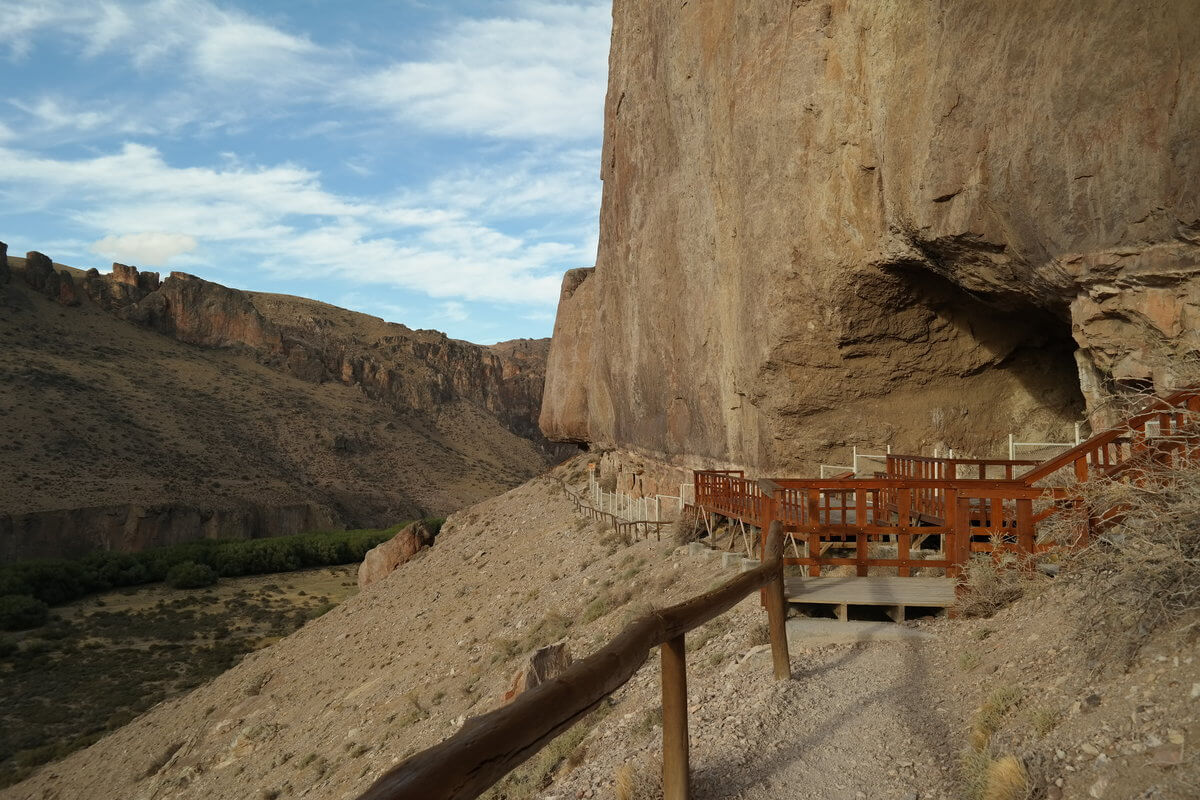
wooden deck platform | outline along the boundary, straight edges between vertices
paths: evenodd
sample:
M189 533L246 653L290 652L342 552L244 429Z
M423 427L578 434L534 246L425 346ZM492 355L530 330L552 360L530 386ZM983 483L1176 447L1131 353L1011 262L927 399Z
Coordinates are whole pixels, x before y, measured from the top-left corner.
M854 605L884 607L895 621L904 621L906 607L935 608L948 608L955 604L955 581L949 578L853 577L795 577L785 579L785 596L789 602L835 606L839 620L848 620L848 607Z

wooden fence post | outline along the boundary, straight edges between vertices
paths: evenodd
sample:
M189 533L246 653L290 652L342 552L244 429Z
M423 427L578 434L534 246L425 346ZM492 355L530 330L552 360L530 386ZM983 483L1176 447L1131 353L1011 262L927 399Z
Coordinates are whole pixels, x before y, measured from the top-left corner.
M781 557L775 579L765 587L765 596L768 618L774 673L776 680L783 680L791 677L786 626L786 609L783 576L783 565ZM782 538L783 533L782 524L776 519L770 523L772 536ZM764 547L763 559L776 558L779 554L767 554Z
M680 635L661 645L661 670L663 725L663 800L689 800L689 753L685 637Z

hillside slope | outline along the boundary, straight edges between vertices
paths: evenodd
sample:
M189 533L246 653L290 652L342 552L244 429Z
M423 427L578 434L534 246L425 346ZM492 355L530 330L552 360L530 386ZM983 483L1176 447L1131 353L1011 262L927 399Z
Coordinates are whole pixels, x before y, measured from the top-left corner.
M441 515L522 482L546 468L549 449L517 433L533 425L529 400L540 396L542 342L513 343L502 358L485 348L302 299L241 293L183 275L158 284L126 268L108 276L56 267L54 278L14 257L10 282L0 282L0 414L6 433L0 461L0 558L69 555L97 547L134 549L204 536L261 536L327 527L383 526L421 515ZM336 329L326 340L329 354L349 364L350 376L305 374L301 358L285 356L281 329Z
M544 477L450 516L436 546L334 610L184 697L162 703L100 742L1 792L5 800L200 798L353 798L394 763L454 732L466 718L496 707L522 657L538 645L564 640L577 659L595 650L638 614L691 597L736 574L715 560L680 555L669 542L620 543L576 515L553 477ZM1195 797L1200 769L1188 746L1200 733L1200 671L1193 613L1148 642L1127 669L1089 659L1090 627L1105 600L1080 593L1077 585L1048 582L992 619L910 622L929 637L909 642L791 641L793 681L775 682L762 644L765 616L755 596L687 637L694 797L774 799L964 800L971 797L973 730L986 729L983 754L1019 756L1035 786L1034 797L1091 800ZM654 657L608 703L506 781L499 798L607 798L627 766L637 785L653 788L661 746L659 665ZM586 456L557 469L560 476L580 475Z

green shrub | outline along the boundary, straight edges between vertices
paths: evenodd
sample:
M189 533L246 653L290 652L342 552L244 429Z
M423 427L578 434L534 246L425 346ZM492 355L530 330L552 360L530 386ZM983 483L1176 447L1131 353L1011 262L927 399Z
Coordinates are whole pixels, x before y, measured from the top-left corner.
M48 604L30 595L7 595L0 598L0 629L7 630L23 630L39 627L47 621L49 613Z
M198 564L191 561L187 561L172 566L165 577L166 583L174 588L181 589L201 588L215 584L218 578L216 571L211 567L205 564Z
M402 525L386 529L314 532L285 536L246 540L199 540L130 554L98 551L77 560L57 559L30 560L0 566L0 595L28 595L52 606L72 601L91 593L167 580L168 573L177 566L188 562L210 568L218 577L232 577L275 573L322 566L333 566L361 561L368 550L393 537ZM436 531L443 520L426 520Z

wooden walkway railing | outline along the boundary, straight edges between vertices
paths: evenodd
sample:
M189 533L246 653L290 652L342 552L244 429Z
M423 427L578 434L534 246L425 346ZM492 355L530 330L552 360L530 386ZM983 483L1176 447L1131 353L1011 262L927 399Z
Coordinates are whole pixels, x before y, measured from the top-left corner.
M948 481L891 478L802 480L782 479L755 482L729 474L715 476L696 474L696 507L763 528L778 519L791 541L805 544L806 555L785 556L784 564L807 566L809 576L819 576L823 567L854 565L857 576L866 577L871 567L894 567L902 578L910 576L913 568L943 568L951 578L957 576L973 552L989 552L995 549L1034 553L1033 503L1044 491L1013 482L968 480ZM912 552L914 537L925 538L941 536L941 558L915 558ZM917 508L936 493L940 515L935 521ZM872 546L887 543L896 547L896 556L871 556ZM834 545L854 548L854 558L824 555Z
M637 539L639 533L644 533L647 539L653 529L657 541L661 541L661 527L672 523L661 520L626 520L614 514L595 508L585 499L570 488L565 482L560 479L560 483L565 493L575 506L577 512L592 519L607 524L619 535Z
M887 471L869 479L751 480L740 470L695 472L695 506L703 512L740 520L763 530L775 519L781 521L797 555L785 558L785 563L806 566L810 576L819 576L823 566L854 565L858 576L866 576L872 567L894 567L902 578L910 576L914 567L944 568L948 576L958 575L973 553L1007 551L1032 555L1053 545L1038 540L1037 525L1062 509L1081 504L1078 493L1066 485L1041 485L1068 467L1078 482L1097 477L1116 479L1136 477L1139 466L1200 461L1200 390L1198 386L1152 401L1126 421L1043 463L1027 460L939 458L893 454L887 456ZM913 540L940 537L939 558L913 558ZM836 544L839 549L853 548L854 558L825 556ZM896 555L872 556L872 547L886 542ZM1090 533L1086 524L1079 531L1079 542L1086 542ZM1049 500L1044 509L1035 513L1034 500ZM805 545L806 555L799 555L799 542Z
M689 796L689 760L685 634L724 613L761 588L765 594L775 679L791 677L786 632L782 565L783 533L778 523L770 527L764 564L707 593L636 620L595 654L569 668L565 673L520 695L507 706L467 721L457 733L435 746L414 755L379 778L359 800L473 800L581 718L629 680L645 662L652 648L661 646L663 734L663 800L686 800Z
M1028 486L1044 481L1060 470L1070 467L1076 480L1082 482L1092 477L1117 477L1121 472L1149 462L1172 463L1195 461L1200 454L1200 431L1197 426L1200 409L1200 387L1192 387L1149 402L1143 409L1120 425L1100 433L1056 457L1049 459L1021 477Z

